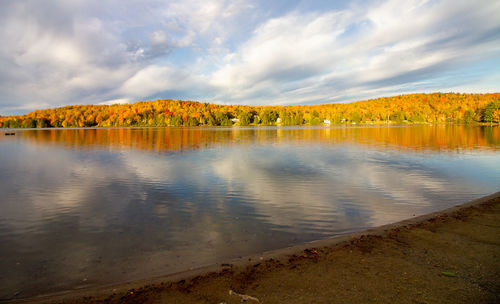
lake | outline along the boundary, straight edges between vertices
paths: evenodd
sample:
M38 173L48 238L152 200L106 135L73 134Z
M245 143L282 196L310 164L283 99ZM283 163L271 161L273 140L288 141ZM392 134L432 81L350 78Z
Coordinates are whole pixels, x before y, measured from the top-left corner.
M456 205L500 190L500 127L445 126L414 125L408 126L346 127L148 128L0 130L0 299L30 296L73 288L116 283L168 274L248 255L348 233L409 218ZM15 132L15 136L4 136L4 132Z

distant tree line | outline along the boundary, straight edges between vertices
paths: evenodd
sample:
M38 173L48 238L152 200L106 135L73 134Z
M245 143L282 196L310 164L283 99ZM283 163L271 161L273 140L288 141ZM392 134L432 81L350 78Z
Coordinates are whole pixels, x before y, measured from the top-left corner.
M350 103L301 106L255 106L221 105L189 101L169 100L161 100L112 105L81 105L34 111L25 115L0 117L0 127L5 128L87 127L174 126L184 126L281 125L317 125L326 124L393 123L500 123L500 93L483 94L434 93L432 94L413 94L381 98Z

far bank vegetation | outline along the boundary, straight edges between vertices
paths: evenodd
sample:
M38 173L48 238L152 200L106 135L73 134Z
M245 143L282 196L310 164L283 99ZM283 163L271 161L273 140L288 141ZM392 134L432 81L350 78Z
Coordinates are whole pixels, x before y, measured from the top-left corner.
M428 123L458 123L471 124L478 123L495 124L500 122L500 93L484 94L435 93L431 94L413 94L381 98L350 103L301 106L257 106L221 105L189 101L169 100L161 100L112 105L81 105L34 111L25 115L0 117L0 127L5 128L87 127L135 127L191 126L276 125L314 125L337 124L381 124Z

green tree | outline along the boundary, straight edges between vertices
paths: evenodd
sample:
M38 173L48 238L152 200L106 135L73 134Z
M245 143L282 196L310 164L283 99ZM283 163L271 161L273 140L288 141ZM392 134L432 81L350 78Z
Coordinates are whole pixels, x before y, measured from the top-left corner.
M189 117L186 123L187 126L197 126L199 125L199 121L193 117Z
M471 110L467 110L464 114L463 118L463 122L467 124L469 124L473 122L474 114Z
M253 115L253 113L244 111L242 111L237 117L239 121L239 125L244 126L249 125L251 122Z
M401 123L405 120L405 116L404 112L400 111L396 111L396 112L389 116L391 121L395 121L397 123Z
M170 126L182 126L183 124L183 119L178 116L173 116L170 121Z
M492 123L493 122L499 122L498 119L495 114L495 111L500 110L500 99L498 99L498 100L490 102L484 109L483 112L483 121Z
M349 116L349 120L352 122L359 123L361 120L361 113L358 111L354 111L352 112L351 112Z

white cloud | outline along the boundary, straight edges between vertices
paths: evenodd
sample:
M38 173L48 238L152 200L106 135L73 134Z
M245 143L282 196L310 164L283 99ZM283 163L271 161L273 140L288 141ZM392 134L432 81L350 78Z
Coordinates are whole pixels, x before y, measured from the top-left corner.
M500 86L491 83L499 74L491 68L470 72L478 62L493 60L500 55L500 2L487 0L481 5L468 1L395 1L355 2L341 9L319 6L314 10L297 10L291 2L282 7L274 4L245 1L197 0L167 2L156 0L123 2L114 0L108 2L51 0L43 3L30 0L0 3L0 66L0 112L25 112L28 104L54 106L69 104L96 103L116 99L136 100L150 97L193 99L222 103L269 104L319 103L419 91L426 82L433 91L475 87L500 91ZM445 73L459 70L463 73L451 77L442 77ZM487 84L481 84L482 79L489 79Z
M336 20L345 18L342 14L335 13L319 16L314 15L306 16L293 14L283 18L271 20L256 30L253 37L240 47L239 52L226 56L227 64L213 74L213 84L220 87L229 88L238 91L248 89L259 82L264 81L294 80L292 75L282 74L290 71L297 72L296 78L298 79L321 72L325 67L322 63L329 58L328 54L332 51L329 47L333 44L336 36L342 33L342 28L336 28Z
M270 100L275 103L299 103L309 101L325 102L336 99L337 95L348 95L354 90L367 92L374 86L386 88L420 80L439 73L431 69L443 69L448 65L458 66L462 63L469 63L486 50L493 50L497 56L500 52L499 37L476 39L500 28L497 18L500 8L498 4L484 5L478 8L476 4L468 2L386 1L380 5L372 4L367 7L353 6L343 11L308 14L296 11L287 15L267 21L254 32L252 37L235 52L226 56L226 63L213 74L212 84L220 88L221 94L218 98L250 103L265 103ZM464 16L469 16L463 25Z
M169 66L164 66L150 65L140 70L134 75L124 82L122 86L117 91L117 93L121 93L127 96L131 96L146 97L161 92L172 90L183 90L188 89L194 86L197 80L195 76L190 74L185 71L182 71Z
M167 43L167 39L166 35L164 31L158 30L160 31L156 31L151 34L150 37L152 44L157 45L161 44L165 44Z
M132 100L128 98L119 98L117 99L108 100L100 103L98 104L102 105L106 105L123 104L130 103Z

